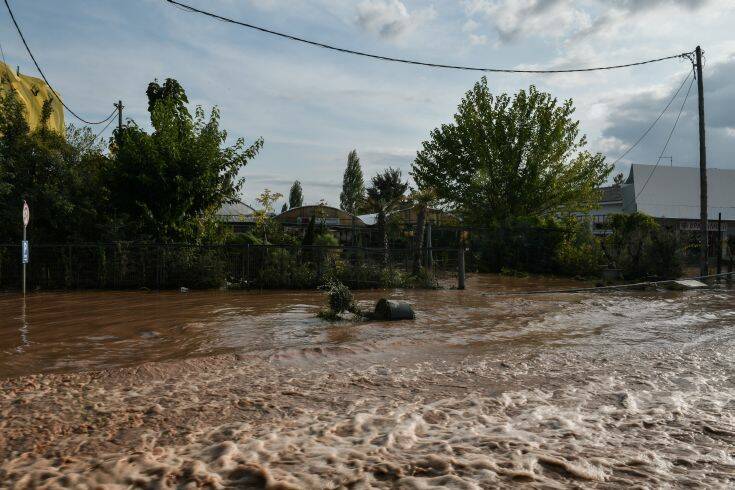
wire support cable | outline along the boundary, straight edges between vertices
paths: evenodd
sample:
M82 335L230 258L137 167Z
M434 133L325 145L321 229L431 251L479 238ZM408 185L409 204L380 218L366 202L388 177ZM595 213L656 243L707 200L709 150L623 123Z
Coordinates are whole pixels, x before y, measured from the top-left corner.
M83 149L82 153L88 151L95 143L100 136L107 130L114 120L112 116L116 115L118 111L117 107L108 119L110 120L107 123L102 129L102 130L97 133L87 146Z
M97 125L106 123L114 116L114 112L106 118L100 121L90 121L85 119L80 116L68 106L58 94L50 83L31 50L27 42L7 0L4 0L6 8L26 50L39 73L54 95L60 102L65 109L77 119L82 122L89 125Z
M624 151L613 163L614 166L640 144L644 138L648 135L658 122L668 110L671 105L677 97L689 78L693 74L688 71L686 76L672 97L658 116L648 127L635 142Z
M695 79L692 78L684 99L681 106L665 144L661 152L653 169L640 190L635 196L635 200L637 200L643 192L653 176L661 162L675 131L689 96Z
M210 11L203 10L175 0L163 0L169 4L181 10L201 15L227 23L236 25L286 39L329 50L379 60L427 67L493 73L542 74L555 74L588 72L626 68L660 62L673 59L686 58L692 53L684 53L630 63L606 66L565 69L512 69L485 67L480 67L434 63L408 59L392 57L344 48L287 34L233 19Z

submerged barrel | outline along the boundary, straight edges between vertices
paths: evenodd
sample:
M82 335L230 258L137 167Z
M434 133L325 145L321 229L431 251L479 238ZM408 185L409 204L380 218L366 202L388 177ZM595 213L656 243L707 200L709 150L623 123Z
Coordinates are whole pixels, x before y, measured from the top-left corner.
M411 320L415 319L415 314L410 304L403 301L380 299L376 305L375 310L374 317L379 320Z

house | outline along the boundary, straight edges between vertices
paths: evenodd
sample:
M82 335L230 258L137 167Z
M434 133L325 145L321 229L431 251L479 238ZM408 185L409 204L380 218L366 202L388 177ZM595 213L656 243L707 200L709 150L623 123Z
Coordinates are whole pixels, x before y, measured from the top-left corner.
M323 225L335 235L341 244L351 244L361 229L365 227L365 223L358 217L340 209L324 205L307 205L290 209L276 216L275 219L282 224L284 228L290 231L295 232L303 236L311 220L314 219L316 224Z
M680 233L698 233L700 229L700 172L698 167L676 167L633 164L626 181L622 185L602 188L602 197L598 208L590 212L595 233L604 234L610 232L605 225L611 214L641 212L654 218L661 224ZM721 228L722 237L735 236L735 170L710 168L707 170L708 186L708 216L709 242L713 247L717 242L718 217L722 217Z
M427 208L426 219L426 223L436 226L457 226L460 222L455 216L445 211L435 208ZM394 211L388 214L388 220L394 220L404 226L414 226L418 220L419 206L413 206ZM359 216L369 227L377 224L377 213Z
M255 209L248 205L241 202L224 205L215 213L217 220L229 227L235 233L244 233L254 225L256 220L256 213Z

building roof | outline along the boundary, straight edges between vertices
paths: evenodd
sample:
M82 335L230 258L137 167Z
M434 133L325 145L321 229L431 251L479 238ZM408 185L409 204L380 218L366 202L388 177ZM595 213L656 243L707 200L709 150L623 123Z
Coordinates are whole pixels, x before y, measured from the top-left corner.
M255 209L248 205L241 202L237 202L232 204L224 204L215 214L220 221L233 223L234 222L245 222L254 221Z
M317 220L322 219L328 224L352 225L363 226L363 221L358 217L338 208L320 204L314 205L306 205L289 209L275 217L280 221L286 223L294 223L301 224L301 219L306 219L305 224L314 216Z
M673 167L633 164L625 185L623 185L623 209L628 212L639 211L654 217L697 220L700 216L700 200L699 169L695 167ZM724 220L735 220L735 170L709 168L707 172L708 184L708 219L717 219L719 212Z
M601 204L610 203L617 203L622 202L623 196L621 186L615 185L614 186L602 187L599 189L602 193L600 201Z

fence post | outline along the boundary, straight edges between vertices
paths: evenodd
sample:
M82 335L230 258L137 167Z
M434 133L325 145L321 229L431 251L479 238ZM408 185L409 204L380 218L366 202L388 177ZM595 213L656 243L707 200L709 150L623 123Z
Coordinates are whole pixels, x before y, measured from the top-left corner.
M465 281L465 245L462 237L460 240L460 245L458 251L458 290L464 290L466 286Z
M429 221L426 226L426 233L427 241L426 239L427 255L427 268L430 273L433 272L433 261L432 238L432 225Z

